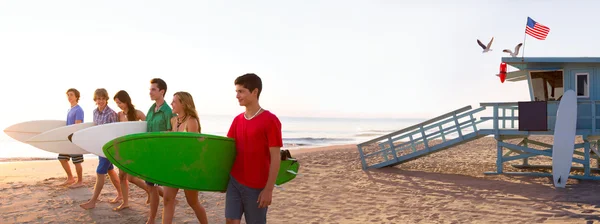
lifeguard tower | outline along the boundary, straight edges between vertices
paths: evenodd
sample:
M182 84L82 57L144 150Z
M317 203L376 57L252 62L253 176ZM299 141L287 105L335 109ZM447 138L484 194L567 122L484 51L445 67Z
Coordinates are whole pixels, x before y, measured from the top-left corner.
M577 98L576 135L582 137L584 143L574 144L575 150L572 161L577 164L572 166L572 170L583 170L583 174L576 175L572 173L568 178L600 180L600 176L591 173L598 170L598 161L593 169L590 165L593 160L600 160L597 148L600 141L600 74L600 58L580 57L503 57L501 61L517 69L516 71L506 73L506 81L511 82L527 81L529 89L530 101L522 102L495 102L481 103L477 109L467 106L392 133L361 143L357 145L363 169L388 167L404 163L470 141L487 136L493 136L497 143L497 169L485 174L499 174L552 176L552 173L538 172L503 172L504 162L523 160L522 164L512 166L525 170L529 168L552 168L552 166L530 165L527 159L537 156L544 156L552 158L552 145L528 139L532 135L553 135L558 107L561 97L565 91L571 89L575 91ZM475 117L484 110L491 110L491 117ZM505 141L510 139L523 139L517 145ZM529 147L533 145L541 146L535 148Z

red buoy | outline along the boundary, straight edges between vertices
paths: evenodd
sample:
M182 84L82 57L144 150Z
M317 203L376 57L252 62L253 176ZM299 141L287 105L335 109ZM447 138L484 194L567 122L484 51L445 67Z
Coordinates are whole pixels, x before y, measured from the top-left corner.
M506 78L507 70L507 64L503 62L500 65L500 70L499 75L501 83L505 83L504 82Z

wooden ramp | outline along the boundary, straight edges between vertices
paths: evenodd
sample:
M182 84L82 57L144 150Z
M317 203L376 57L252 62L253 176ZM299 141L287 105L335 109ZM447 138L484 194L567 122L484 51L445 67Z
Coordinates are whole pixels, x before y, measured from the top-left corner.
M485 119L477 120L473 115L486 109L486 107L481 107L473 110L471 106L467 106L456 110L423 122L403 129L368 141L358 144L358 148L363 170L371 168L379 168L396 165L416 159L470 141L492 134L492 130L479 130L477 127L478 124L485 121Z

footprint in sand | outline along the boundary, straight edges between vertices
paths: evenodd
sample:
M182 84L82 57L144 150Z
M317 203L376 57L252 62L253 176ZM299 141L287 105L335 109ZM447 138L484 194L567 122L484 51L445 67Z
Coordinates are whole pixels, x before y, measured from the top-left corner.
M44 180L43 182L39 182L35 185L42 186L52 185L54 183L49 181Z
M398 219L400 217L396 216L390 216L386 218L386 219L391 221L392 220Z
M560 212L562 213L558 213L553 216L555 217L565 217L569 215L565 212Z
M26 185L22 184L14 184L16 185L11 185L11 189L19 189L24 187Z

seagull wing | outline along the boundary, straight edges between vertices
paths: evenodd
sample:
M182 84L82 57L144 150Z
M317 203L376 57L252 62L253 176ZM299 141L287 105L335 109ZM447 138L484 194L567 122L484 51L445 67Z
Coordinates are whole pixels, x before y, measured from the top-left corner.
M507 53L512 54L512 51L508 49L504 49L503 52Z
M515 55L518 55L520 47L524 44L523 43L519 43L515 48Z
M492 38L489 43L488 42L487 48L490 49L493 41L494 39L494 37L492 37Z
M486 46L478 39L477 38L477 42L479 45L480 46L485 50L486 48Z

